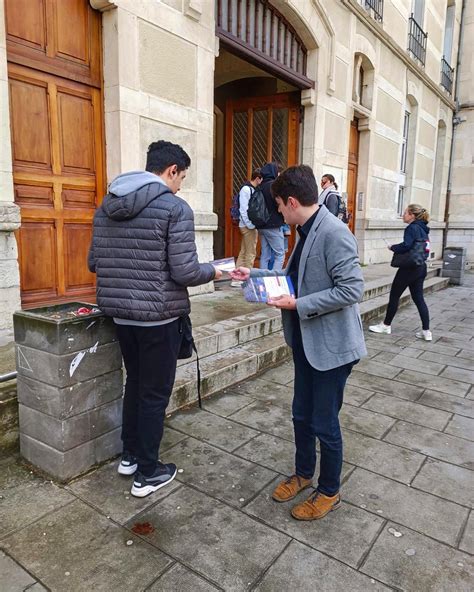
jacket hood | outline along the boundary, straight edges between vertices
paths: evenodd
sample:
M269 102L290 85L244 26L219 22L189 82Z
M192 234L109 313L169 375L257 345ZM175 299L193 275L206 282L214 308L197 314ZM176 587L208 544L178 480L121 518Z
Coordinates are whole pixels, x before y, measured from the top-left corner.
M278 169L276 164L274 163L267 163L261 168L261 172L263 177L263 181L274 180L277 178L278 174Z
M108 217L114 220L122 220L131 219L135 217L153 200L160 195L171 192L169 188L158 176L148 172L140 171L133 171L119 175L113 180L109 187L109 192L104 198L102 204L102 208Z
M430 230L429 226L428 225L425 221L419 220L415 220L411 223L418 226L427 234L429 234Z

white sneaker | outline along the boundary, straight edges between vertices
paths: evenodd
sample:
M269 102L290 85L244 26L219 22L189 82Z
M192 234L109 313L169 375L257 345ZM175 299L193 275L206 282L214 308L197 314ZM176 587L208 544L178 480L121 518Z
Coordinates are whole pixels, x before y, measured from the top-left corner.
M385 325L383 322L376 325L369 326L369 331L376 333L387 334L391 334L391 326Z
M232 287L236 287L240 288L241 287L243 282L241 281L231 281L230 286Z
M432 332L429 330L423 330L421 331L420 331L415 334L416 338L421 339L427 341L432 341Z

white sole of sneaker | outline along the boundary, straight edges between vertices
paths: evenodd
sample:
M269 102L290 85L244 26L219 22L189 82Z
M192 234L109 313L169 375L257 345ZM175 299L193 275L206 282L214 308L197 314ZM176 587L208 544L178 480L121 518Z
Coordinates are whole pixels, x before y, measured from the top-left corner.
M151 485L146 485L145 487L135 488L134 484L131 489L131 493L134 497L138 497L140 498L145 497L155 492L170 483L175 477L177 473L177 469L168 481L153 486Z
M128 466L123 466L122 464L118 464L117 472L121 475L128 476L133 475L137 471L138 465L136 464Z

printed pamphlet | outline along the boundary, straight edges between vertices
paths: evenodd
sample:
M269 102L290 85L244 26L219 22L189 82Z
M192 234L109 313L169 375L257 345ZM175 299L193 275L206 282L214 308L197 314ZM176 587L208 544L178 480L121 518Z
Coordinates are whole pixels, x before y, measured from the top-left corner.
M286 295L295 297L295 293L290 277L283 275L277 275L279 276L259 277L252 277L243 284L242 288L245 299L249 302L266 302L270 298L275 298Z
M230 258L226 258L215 260L210 262L213 266L220 270L224 272L229 272L234 270L235 268L235 259L231 257Z

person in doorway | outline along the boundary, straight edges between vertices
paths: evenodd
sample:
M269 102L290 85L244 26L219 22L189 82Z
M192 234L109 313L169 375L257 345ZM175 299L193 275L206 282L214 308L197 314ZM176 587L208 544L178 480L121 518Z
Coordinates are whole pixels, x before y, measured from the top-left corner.
M256 169L251 176L250 182L243 185L239 193L239 229L241 236L241 244L236 266L253 267L256 255L258 232L248 217L248 206L250 198L255 188L259 186L263 179L260 169ZM240 287L242 282L231 282L231 287Z
M271 189L272 184L281 172L281 167L278 163L272 162L264 165L261 170L263 178L261 187L270 216L266 225L262 228L258 229L261 245L260 268L267 269L273 256L273 271L282 271L285 256L284 239L282 228L284 223L282 215L279 212L272 196Z
M93 236L88 258L89 270L97 275L97 302L100 309L114 320L127 374L124 397L122 434L123 452L117 471L123 475L136 475L130 492L137 497L147 496L173 480L176 474L176 465L157 461L166 410L174 384L178 355L182 339L182 317L191 312L187 287L201 285L221 276L222 272L210 264L197 262L193 213L189 205L177 195L191 162L187 153L178 145L163 141L151 143L148 149L146 171L135 171L119 175L110 184L109 191L94 217Z
M339 203L340 195L338 191L338 186L333 175L331 174L324 174L321 179L321 185L322 191L319 196L318 201L318 205L325 205L327 208L333 215L338 216L339 208Z
M432 334L430 327L429 311L423 296L423 286L427 273L427 267L425 262L423 265L399 268L394 278L391 288L388 305L384 321L376 325L369 326L369 330L374 333L391 334L391 324L397 312L400 298L404 291L409 288L412 299L418 310L422 324L422 329L416 333L416 337L428 341L432 341ZM403 221L408 225L404 232L403 242L388 247L392 252L402 254L410 251L418 239L423 239L429 244L429 215L425 208L416 204L409 204L403 214ZM427 257L430 249L426 249Z
M356 240L345 224L317 204L317 185L312 169L305 165L287 168L272 185L272 192L279 210L288 224L297 224L298 240L284 273L291 278L296 296L284 296L267 301L269 305L281 308L285 340L292 349L295 372L294 391L292 410L296 449L294 474L280 483L273 492L273 499L278 502L288 502L311 485L316 466L316 437L320 443L320 470L317 487L306 500L294 506L290 514L297 520L318 520L340 506L340 481L343 456L342 439L338 416L342 404L345 385L353 367L366 352L358 304L363 294L364 284L358 256ZM271 270L240 268L231 273L233 278L244 280L252 277L276 275Z

